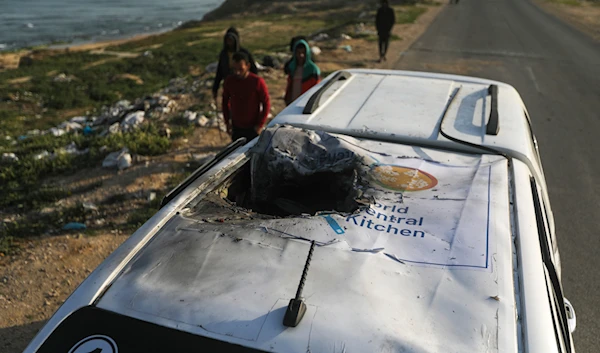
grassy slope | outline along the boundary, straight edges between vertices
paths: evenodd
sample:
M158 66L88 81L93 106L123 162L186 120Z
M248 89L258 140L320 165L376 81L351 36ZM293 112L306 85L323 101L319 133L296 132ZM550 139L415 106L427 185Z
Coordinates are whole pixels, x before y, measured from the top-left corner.
M106 62L90 67L88 65L110 57L83 52L67 52L43 56L18 69L0 72L0 130L5 135L18 136L33 128L46 129L70 117L94 110L105 104L110 104L119 99L134 99L152 93L165 86L173 77L191 77L193 72L210 78L202 73L206 65L216 60L222 45L222 31L233 24L241 30L244 45L254 52L257 57L276 52L286 52L290 36L298 34L307 34L353 22L363 7L334 11L309 12L302 14L271 14L237 19L205 22L196 27L179 30L109 48L106 50L131 53L143 53L149 50L152 54ZM159 135L157 125L150 124L133 133L102 137L75 135L30 137L14 145L0 135L0 152L14 152L20 157L19 162L0 165L0 209L34 210L67 196L69 191L41 185L46 176L72 172L95 165L109 152L127 146L134 154L153 155L163 154L170 149L170 140ZM62 213L77 215L81 210L65 210L39 219L35 225L13 224L0 230L0 252L8 247L5 237L39 234L43 227L55 226L64 218ZM79 157L64 154L52 160L35 160L33 155L43 150L52 151L74 141L80 149L90 148L89 155ZM397 23L412 23L426 9L408 6L397 11ZM54 82L53 78L58 72L76 77L71 83ZM122 72L138 76L144 83L115 79ZM137 222L151 213L143 210L131 220ZM24 77L31 78L17 84L10 84L10 80ZM108 151L100 152L100 146L108 146Z

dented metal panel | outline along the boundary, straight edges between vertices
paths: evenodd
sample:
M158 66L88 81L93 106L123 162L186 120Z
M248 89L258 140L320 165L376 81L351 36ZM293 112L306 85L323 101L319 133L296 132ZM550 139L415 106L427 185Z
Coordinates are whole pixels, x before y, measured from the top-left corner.
M127 267L98 303L99 307L165 326L262 350L284 352L503 352L516 350L515 294L512 285L512 246L508 202L508 169L506 160L500 157L463 155L400 145L358 140L335 135L340 144L361 155L361 161L374 160L372 164L362 165L364 194L373 198L373 203L354 214L335 213L284 217L261 217L235 209L231 218L222 212L218 219L202 211L202 200L175 217ZM288 300L294 296L311 240L317 241L304 291L308 311L297 328L287 328L281 324ZM392 229L377 227L381 223Z

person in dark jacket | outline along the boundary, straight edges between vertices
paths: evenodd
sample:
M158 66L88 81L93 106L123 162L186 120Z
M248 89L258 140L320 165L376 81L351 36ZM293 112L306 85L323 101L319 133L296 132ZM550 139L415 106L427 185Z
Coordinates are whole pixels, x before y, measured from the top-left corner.
M297 42L301 40L303 40L307 42L307 40L305 36L296 36L291 39L290 44L290 52L292 53L292 57L284 64L284 73L287 75L291 74L290 73L289 68L289 64L291 63L294 58L295 54L294 50Z
M316 64L312 61L310 48L308 44L305 40L298 40L294 47L294 55L288 67L289 72L288 74L285 98L286 105L288 105L295 100L301 95L317 84L321 81L320 70Z
M258 72L254 59L249 51L241 46L238 32L234 27L230 27L224 36L224 45L222 51L220 52L218 65L212 90L215 101L216 102L221 81L227 78L232 73L233 63L233 57L234 53L239 52L245 53L249 57L250 72L257 74Z
M386 54L388 49L391 31L395 23L395 14L393 9L389 5L388 0L382 0L381 5L377 12L376 19L376 28L378 33L379 53L379 62L386 60Z

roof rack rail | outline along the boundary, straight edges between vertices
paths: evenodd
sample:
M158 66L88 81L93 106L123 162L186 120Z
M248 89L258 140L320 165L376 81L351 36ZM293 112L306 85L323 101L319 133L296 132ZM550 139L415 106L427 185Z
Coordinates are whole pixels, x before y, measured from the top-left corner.
M497 97L498 93L498 85L493 84L488 87L488 94L491 95L491 107L490 114L488 122L486 126L486 135L497 135L499 131L498 101Z
M238 140L234 141L227 146L217 154L210 160L205 163L189 176L175 188L166 195L161 201L160 208L164 207L167 204L186 188L194 181L209 170L219 162L226 158L229 154L238 148L246 143L246 138L239 138Z
M326 83L315 93L311 96L303 111L303 114L312 114L319 106L321 97L326 90L334 83L340 80L345 80L351 77L351 73L344 71L340 71Z

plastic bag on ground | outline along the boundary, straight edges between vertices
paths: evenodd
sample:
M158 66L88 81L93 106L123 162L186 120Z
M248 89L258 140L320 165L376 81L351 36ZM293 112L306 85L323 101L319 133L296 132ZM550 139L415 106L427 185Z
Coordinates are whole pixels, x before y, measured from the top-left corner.
M129 153L129 150L125 147L119 151L113 152L107 155L104 160L102 164L102 167L108 168L112 168L117 167L119 159L124 155Z
M123 131L128 131L132 130L137 127L143 123L144 119L145 112L143 111L137 111L127 115L121 124L121 127Z

